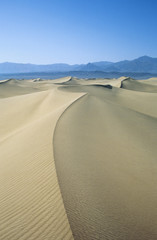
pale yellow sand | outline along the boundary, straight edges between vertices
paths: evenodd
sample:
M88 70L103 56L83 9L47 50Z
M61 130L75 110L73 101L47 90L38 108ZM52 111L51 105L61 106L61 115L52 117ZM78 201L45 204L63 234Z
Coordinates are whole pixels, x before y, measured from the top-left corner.
M143 92L157 93L157 79L153 78L155 79L143 80L137 81L130 79L125 81L125 79L122 83L122 87L125 89L136 91Z
M3 98L6 93L7 98L0 99L0 109L1 113L0 122L0 239L8 240L27 239L55 239L73 239L72 234L64 207L57 179L54 161L52 141L54 128L58 118L68 105L81 95L77 93L70 94L58 91L55 87L51 90L36 93L26 94L29 87L29 81L26 90L22 89L22 94L25 90L25 95L8 97L9 92L11 96L16 93L20 94L20 87L16 86L16 82L10 89L10 82L5 87L6 92L3 92Z
M74 239L82 240L86 239L137 240L157 240L157 151L156 145L157 139L157 94L156 90L157 78L139 81L124 77L117 79L93 79L89 80L67 77L62 79L50 80L35 79L29 80L9 80L0 83L0 218L0 240L35 240L55 240Z
M68 88L63 87L64 91L74 91L83 90L88 93L69 107L61 117L57 123L54 138L54 142L55 158L59 180L64 201L68 216L75 239L90 240L98 239L141 240L157 240L157 149L156 145L157 139L157 95L154 91L153 87L147 92L141 92L135 91L137 84L141 84L143 88L142 82L129 79L124 81L125 85L129 86L131 85L134 91L117 88L110 89L98 86L90 86Z

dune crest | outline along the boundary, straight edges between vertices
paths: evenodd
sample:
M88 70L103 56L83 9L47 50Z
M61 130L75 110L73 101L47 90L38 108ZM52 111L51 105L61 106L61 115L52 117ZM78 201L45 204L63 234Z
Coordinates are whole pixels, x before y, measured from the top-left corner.
M118 79L80 79L72 77L60 78L62 79L49 80L39 79L21 80L11 79L0 82L0 109L1 113L0 126L0 240L29 240L42 239L67 240L73 239L84 240L106 239L113 240L157 240L156 224L157 220L156 202L157 196L156 186L157 178L157 164L156 160L157 152L156 146L157 134L157 110L156 106L157 98L156 88L157 84L157 78L137 81L126 77L122 77Z

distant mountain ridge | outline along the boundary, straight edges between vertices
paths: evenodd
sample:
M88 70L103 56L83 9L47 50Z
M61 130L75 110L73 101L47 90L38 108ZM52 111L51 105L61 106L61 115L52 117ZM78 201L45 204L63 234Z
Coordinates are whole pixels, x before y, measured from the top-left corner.
M52 64L44 65L28 64L16 63L12 63L8 62L0 63L0 73L4 74L5 73L18 73L39 72L58 72L79 71L88 71L88 72L92 71L113 72L125 72L146 73L157 73L157 58L153 58L148 56L143 56L133 60L127 60L116 62L116 63L104 61L99 62L95 62L84 64L78 64L72 65L61 63Z

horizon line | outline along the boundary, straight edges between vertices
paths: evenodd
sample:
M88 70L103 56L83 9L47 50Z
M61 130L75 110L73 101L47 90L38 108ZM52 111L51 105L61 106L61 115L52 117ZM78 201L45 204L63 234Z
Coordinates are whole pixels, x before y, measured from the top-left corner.
M47 65L60 64L64 64L72 66L75 65L84 65L92 63L105 62L115 63L125 61L131 61L144 57L153 58L157 58L157 57L153 57L146 55L142 55L142 56L135 58L131 59L127 59L116 61L112 61L114 62L106 60L92 61L84 63L72 63L74 64L62 62L46 63L39 63L23 62L16 62L8 61L0 62L0 64L10 63L17 64L23 64L38 65Z

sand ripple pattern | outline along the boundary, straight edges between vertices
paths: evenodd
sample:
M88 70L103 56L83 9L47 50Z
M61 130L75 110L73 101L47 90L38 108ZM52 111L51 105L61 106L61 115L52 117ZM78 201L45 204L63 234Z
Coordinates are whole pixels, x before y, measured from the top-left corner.
M55 85L52 89L51 85L37 88L37 83L29 82L23 82L17 81L19 86L16 87L17 82L7 83L3 88L3 93L0 102L0 109L1 113L0 122L0 240L56 240L73 239L72 234L63 203L58 182L54 161L52 141L55 125L59 117L66 107L80 96L77 92L71 95L58 91ZM28 88L24 88L23 84L27 84ZM34 93L32 85L35 87ZM46 91L46 88L51 89ZM30 95L30 88L32 93Z
M127 77L122 77L118 79L79 79L70 77L53 80L34 79L30 80L19 80L13 79L1 81L0 86L0 223L0 240L93 240L97 239L108 240L157 240L157 235L157 150L156 146L157 138L157 110L156 106L157 98L157 79L150 79L143 81L136 81Z

